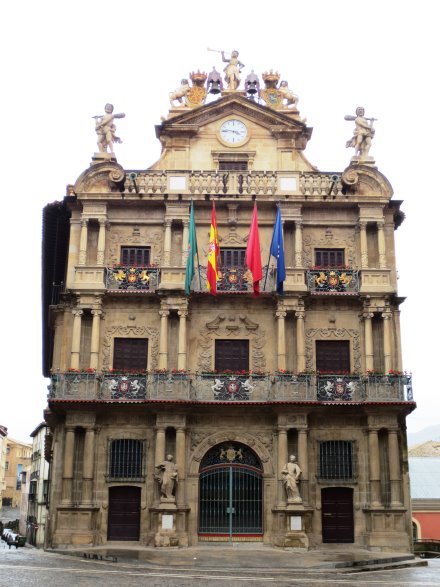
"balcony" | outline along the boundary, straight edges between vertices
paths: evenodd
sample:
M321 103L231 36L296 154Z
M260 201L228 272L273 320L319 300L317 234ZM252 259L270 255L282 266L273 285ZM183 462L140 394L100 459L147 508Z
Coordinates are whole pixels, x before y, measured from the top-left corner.
M336 295L355 295L359 293L359 278L357 270L349 269L317 268L319 269L311 269L307 271L307 282L309 291L313 294Z
M105 283L106 289L110 291L123 292L143 292L154 291L159 287L160 273L159 267L138 267L116 266L112 268L106 268Z
M344 196L342 192L343 188L340 177L332 173L310 172L265 171L261 170L233 171L165 171L148 170L127 173L124 188L124 197L156 196L162 198L165 193L172 197L173 193L177 195L197 196L212 195L223 197L235 197L239 195L249 196L278 197L282 195L291 195L304 196L310 199L320 199L327 198L330 194L334 197Z
M246 267L234 266L223 266L218 269L217 293L223 293L227 294L238 293L253 293L252 273ZM263 276L260 282L260 292L273 292L275 289L275 269L266 265L262 270ZM199 281L199 274L197 267L195 273L192 283L192 291L201 293L208 292L207 285L207 270L206 266L200 266L200 284Z
M168 371L158 373L128 374L62 373L53 375L48 396L49 402L55 400L117 402L135 403L160 401L227 402L323 402L337 403L388 402L413 402L413 396L411 375L403 374L373 375L311 374L277 373L273 375L221 373L201 373L192 375L187 372L178 372Z

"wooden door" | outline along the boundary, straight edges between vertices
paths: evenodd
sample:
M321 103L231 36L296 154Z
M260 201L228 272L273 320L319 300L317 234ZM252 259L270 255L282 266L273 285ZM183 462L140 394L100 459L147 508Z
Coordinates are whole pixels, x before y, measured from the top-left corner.
M316 369L322 373L350 373L350 344L348 340L335 341L319 340L316 343Z
M140 534L140 518L141 488L129 486L119 486L109 488L108 530L108 540L129 541L138 541Z
M249 370L249 340L229 340L217 339L215 342L215 369L218 371L225 371L229 370L234 371L245 371Z
M323 488L321 493L322 509L322 537L324 543L354 543L354 525L353 502L353 489L344 487Z

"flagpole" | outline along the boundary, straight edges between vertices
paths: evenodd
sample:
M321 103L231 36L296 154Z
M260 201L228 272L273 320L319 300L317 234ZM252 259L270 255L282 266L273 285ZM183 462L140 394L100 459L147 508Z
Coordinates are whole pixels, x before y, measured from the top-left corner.
M271 244L269 248L269 254L267 266L265 278L264 284L263 291L265 291L266 287L268 271L269 271L269 267L271 255L271 251L272 241ZM279 204L277 204L277 214L278 212ZM273 241L273 236L272 239Z

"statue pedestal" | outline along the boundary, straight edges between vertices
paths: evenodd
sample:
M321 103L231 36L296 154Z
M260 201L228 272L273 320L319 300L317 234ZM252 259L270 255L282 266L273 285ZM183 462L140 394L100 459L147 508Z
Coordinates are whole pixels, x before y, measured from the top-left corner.
M177 547L188 546L187 519L187 514L191 509L188 507L177 506L174 498L162 498L158 506L150 508L150 521L149 544L158 547Z
M93 156L92 157L92 161L91 165L97 164L105 162L117 162L116 157L114 153L102 152L95 152Z
M362 157L357 156L353 156L351 159L351 165L362 165L375 166L375 162L374 158L370 156Z
M279 506L272 509L275 519L274 529L275 527L274 545L284 548L292 548L304 550L309 550L309 540L306 532L306 528L311 518L312 508L307 508L300 502L296 502L290 501L284 506Z

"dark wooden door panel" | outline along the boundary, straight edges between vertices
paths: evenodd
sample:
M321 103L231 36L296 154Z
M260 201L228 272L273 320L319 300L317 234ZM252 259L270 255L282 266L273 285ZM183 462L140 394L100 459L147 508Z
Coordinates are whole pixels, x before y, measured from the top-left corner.
M219 339L215 341L215 369L218 371L230 370L235 371L249 370L249 340L227 340Z
M351 488L339 487L322 489L322 537L324 543L354 543L353 491Z
M345 340L339 341L317 340L316 343L316 367L317 371L328 373L350 373L350 342Z
M118 487L109 488L108 532L108 540L133 541L139 540L140 532L140 516L141 488L137 487L123 486Z

